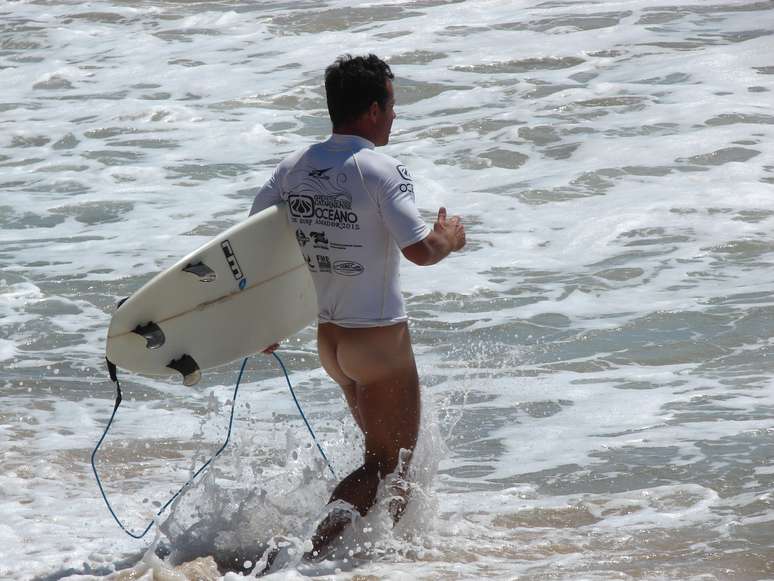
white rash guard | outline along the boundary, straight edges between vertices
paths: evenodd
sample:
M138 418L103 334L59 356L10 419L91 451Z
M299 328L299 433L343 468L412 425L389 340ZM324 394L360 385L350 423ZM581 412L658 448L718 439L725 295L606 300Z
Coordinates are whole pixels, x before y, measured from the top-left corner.
M374 150L374 144L359 136L334 134L328 140L296 152L281 162L269 180L256 195L250 215L285 200L289 219L296 230L296 236L316 287L320 322L329 322L346 327L386 326L407 320L399 283L400 250L423 239L431 233L416 207L412 181L407 169L396 160Z

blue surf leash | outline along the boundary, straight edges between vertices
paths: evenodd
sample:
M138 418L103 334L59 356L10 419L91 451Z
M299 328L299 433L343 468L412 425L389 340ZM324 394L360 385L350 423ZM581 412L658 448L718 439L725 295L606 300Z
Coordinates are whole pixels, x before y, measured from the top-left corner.
M120 385L113 370L111 376L116 385L116 398L113 411L103 433L91 455L91 464L95 478L104 501L111 515L122 530L130 536L136 539L141 539L146 536L156 521L152 519L141 533L134 533L125 526L119 518L113 508L104 489L96 467L96 456L110 429L122 400L122 394ZM246 365L249 358L245 358L242 363L235 386L233 395L227 434L224 442L211 458L200 467L191 477L159 510L156 514L158 518L179 496L223 451L229 443L232 429L237 396ZM335 472L306 417L293 389L286 367L275 351L273 355L278 362L283 372L291 394L300 414L320 453L327 465L332 475L336 478Z
M332 466L315 435L313 430L305 415L292 387L289 376L284 364L277 354L274 352L272 353L278 362L282 369L284 374L291 394L301 416L316 445L318 450L325 461L331 473L335 479L337 478L336 474Z

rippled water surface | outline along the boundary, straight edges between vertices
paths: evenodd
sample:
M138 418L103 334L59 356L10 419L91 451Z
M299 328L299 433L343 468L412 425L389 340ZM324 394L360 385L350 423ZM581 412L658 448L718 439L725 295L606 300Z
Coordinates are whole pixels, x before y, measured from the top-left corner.
M284 155L329 133L321 76L325 66L342 53L377 52L396 72L397 118L388 152L412 169L421 210L429 222L441 204L464 217L470 240L465 251L428 270L404 264L402 274L425 398L423 433L415 469L419 488L405 521L393 532L381 507L360 525L345 555L327 569L288 565L276 578L388 579L580 579L757 580L774 577L774 393L774 235L774 2L743 0L652 2L648 0L527 2L515 0L380 2L36 1L0 3L0 512L0 579L220 579L215 562L255 560L277 534L299 551L335 482L322 465L271 359L252 359L237 404L232 442L207 476L164 515L156 543L129 539L109 517L92 476L88 458L113 408L113 388L103 368L104 338L114 304L182 255L246 216L254 193ZM99 461L107 491L128 527L140 531L162 502L216 449L225 434L237 364L211 371L193 391L169 379L125 376L125 401ZM319 368L312 327L284 345L285 358L309 418L340 473L357 466L361 447L338 390Z

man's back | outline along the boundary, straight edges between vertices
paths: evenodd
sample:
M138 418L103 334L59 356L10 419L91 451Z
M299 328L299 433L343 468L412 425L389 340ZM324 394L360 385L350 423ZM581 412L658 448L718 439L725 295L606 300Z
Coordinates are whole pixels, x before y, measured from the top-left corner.
M430 231L414 206L414 189L407 170L394 159L375 151L371 142L358 136L334 134L330 139L297 152L282 162L272 177L256 197L252 213L282 200L287 202L288 218L295 227L297 240L315 282L321 322L332 322L345 327L366 327L390 325L407 319L400 291L398 271L401 249L425 238Z

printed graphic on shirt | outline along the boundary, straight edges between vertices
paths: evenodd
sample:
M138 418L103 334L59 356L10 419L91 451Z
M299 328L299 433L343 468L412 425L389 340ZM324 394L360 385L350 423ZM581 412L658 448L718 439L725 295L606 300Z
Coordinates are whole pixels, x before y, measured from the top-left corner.
M322 232L311 231L310 234L312 241L313 239L314 248L328 249L329 243L324 231Z
M364 246L361 244L346 244L334 242L330 242L330 248L333 249L342 250L348 248L361 248Z
M333 267L334 273L345 276L357 276L363 273L365 269L359 262L344 260L334 261Z
M293 221L301 224L316 225L332 228L352 230L360 230L359 217L352 209L352 196L345 188L347 177L345 173L340 173L334 178L328 174L331 168L321 169L307 167L296 170L290 174L292 182L296 183L293 193L288 196L288 204Z
M331 178L325 174L333 168L329 167L329 168L318 170L319 169L314 169L310 171L308 175L315 178L325 179L327 180Z
M310 271L315 272L316 272L316 268L312 260L311 256L307 255L304 255L305 260Z
M288 199L289 208L292 216L302 218L311 218L314 214L314 201L311 196L303 195L290 195Z
M310 238L306 236L306 235L301 229L297 229L295 234L298 242L299 246L304 247L310 240Z
M320 272L326 272L331 273L331 265L329 257L325 255L316 255L318 266Z
M399 174L404 180L413 181L411 176L406 166L402 165L398 165L396 168Z
M399 188L402 193L409 193L412 200L415 201L415 197L413 184L411 183L404 183L400 184Z

